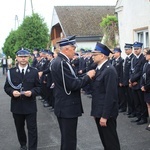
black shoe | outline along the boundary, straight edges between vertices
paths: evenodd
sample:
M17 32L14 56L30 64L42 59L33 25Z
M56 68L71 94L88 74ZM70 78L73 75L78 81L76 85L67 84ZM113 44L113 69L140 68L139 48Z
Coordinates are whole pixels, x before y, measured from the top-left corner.
M41 98L40 96L38 100L43 100L42 96Z
M119 109L119 113L124 112L126 112L126 109Z
M25 146L21 146L20 149L21 150L27 150L27 146L23 145Z
M147 120L145 119L141 119L138 123L137 121L137 125L141 125L147 123Z
M91 98L92 98L92 95L89 95L86 97Z
M45 107L49 107L51 106L47 103L44 103L43 106Z
M131 116L131 112L127 112L128 117L130 114Z
M150 126L148 126L147 125L146 130L150 131Z
M127 115L128 115L128 116L132 114L128 112L126 112L122 114Z
M51 107L50 112L54 112L54 108L52 108Z
M131 120L131 122L134 122L132 123L137 122L138 122L142 119L138 118L134 120Z
M128 116L128 118L132 118L136 117L136 115L132 114Z
M42 100L40 101L44 103L46 101L44 99L40 99Z

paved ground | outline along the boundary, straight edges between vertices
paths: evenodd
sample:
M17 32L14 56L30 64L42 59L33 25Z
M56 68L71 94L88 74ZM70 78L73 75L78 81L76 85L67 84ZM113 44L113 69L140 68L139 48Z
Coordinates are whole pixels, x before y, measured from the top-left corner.
M118 121L118 133L121 145L121 150L150 150L150 132L149 132L145 130L146 124L144 125L138 126L133 123L129 122L132 120L126 116L122 114L119 114ZM38 110L38 134L39 138L38 143L38 150L59 150L60 140L60 134L56 118L53 112L50 112L48 108L44 108L41 101L37 100ZM5 80L5 76L3 76L0 71L0 127L0 150L18 150L19 145L17 140L16 133L13 120L10 111L10 99L5 93L3 89L3 87ZM82 117L79 118L78 129L78 150L103 150L103 148L98 135L95 123L94 123L93 119L90 115L90 107L91 99L84 95L82 95L83 104L85 113L84 113Z

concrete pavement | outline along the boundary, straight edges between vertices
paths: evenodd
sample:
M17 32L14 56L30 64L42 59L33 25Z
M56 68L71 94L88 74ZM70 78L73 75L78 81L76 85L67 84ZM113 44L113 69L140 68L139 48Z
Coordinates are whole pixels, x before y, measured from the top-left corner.
M120 141L121 146L121 150L150 150L150 132L145 130L146 124L144 125L139 125L139 126L134 123L131 123L129 118L121 113L118 117L118 133ZM41 101L37 99L38 111L38 150L59 150L60 144L60 134L57 121L55 116L54 113L49 111L49 108L44 108ZM10 110L10 96L6 95L3 89L4 84L5 80L5 75L4 77L0 71L0 128L0 150L18 150L19 146L17 139L16 133L12 116ZM90 109L91 99L86 96L87 95L82 95L83 105L84 109L84 113L82 117L79 118L78 129L78 150L103 150L103 147L99 138L99 137L95 123L93 119L90 115Z

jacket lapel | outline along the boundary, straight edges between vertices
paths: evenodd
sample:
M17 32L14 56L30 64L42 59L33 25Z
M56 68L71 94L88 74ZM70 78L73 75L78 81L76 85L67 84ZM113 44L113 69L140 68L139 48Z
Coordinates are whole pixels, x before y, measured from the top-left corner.
M30 73L30 69L29 64L28 66L25 73L24 78L25 80L27 78Z
M101 68L96 70L96 73L95 78L96 78L101 75L101 74L106 67L108 64L109 66L109 62L108 61L104 63Z

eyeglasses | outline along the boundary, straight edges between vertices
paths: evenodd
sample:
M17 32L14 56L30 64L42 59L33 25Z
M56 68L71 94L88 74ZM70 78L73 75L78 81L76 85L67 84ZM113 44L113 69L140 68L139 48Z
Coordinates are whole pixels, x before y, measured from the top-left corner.
M91 56L95 56L100 55L103 53L95 53Z

